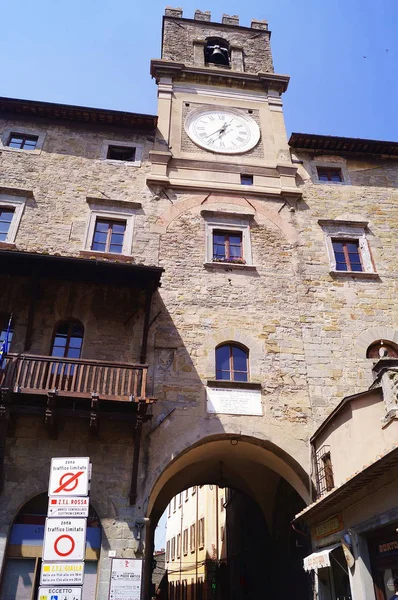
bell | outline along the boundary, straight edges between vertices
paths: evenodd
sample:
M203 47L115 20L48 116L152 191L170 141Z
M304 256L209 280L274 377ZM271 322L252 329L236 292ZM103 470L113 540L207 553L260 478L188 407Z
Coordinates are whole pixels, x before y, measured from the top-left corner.
M215 45L217 46L214 46L212 52L209 57L208 62L209 62L216 64L221 64L228 65L228 60L223 52L220 47L220 46Z

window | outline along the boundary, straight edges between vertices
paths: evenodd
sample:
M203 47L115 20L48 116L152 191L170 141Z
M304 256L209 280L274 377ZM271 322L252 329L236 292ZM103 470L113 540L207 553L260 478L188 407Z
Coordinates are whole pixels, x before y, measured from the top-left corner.
M192 494L193 496L196 492L196 487L198 486L193 486L192 489Z
M9 315L0 315L0 350L3 344L6 339L10 317ZM8 336L8 343L5 349L5 354L7 354L10 350L11 343L13 335L13 331L14 327L13 321L11 321L10 328ZM4 360L0 362L0 367L5 367L7 360L4 358Z
M45 138L45 132L34 130L27 128L17 131L12 128L5 129L1 135L1 145L3 150L14 152L27 152L36 155L41 153Z
M324 493L333 489L334 487L334 481L332 464L331 459L330 446L326 445L320 448L316 453L315 457L316 463L316 471L318 492L320 497Z
M242 264L245 263L243 255L242 234L241 232L224 231L213 230L213 261L218 262L234 262Z
M92 245L92 250L103 252L118 253L122 253L124 236L126 228L126 221L114 221L102 219L97 219L95 227Z
M127 166L141 167L142 153L143 148L141 144L129 141L111 140L104 140L101 148L100 159L117 164L122 163Z
M318 178L319 182L326 182L339 183L343 182L343 177L341 168L333 167L322 167L318 166L317 169Z
M220 511L223 512L224 510L224 499L225 498L221 497L220 502Z
M189 488L185 490L185 501L188 501L189 497Z
M29 135L21 133L11 133L7 145L12 148L22 149L29 150L35 150L37 145L38 140L38 136L33 135Z
M332 243L334 252L336 268L337 271L356 271L363 272L359 243L359 240L350 240L332 239Z
M253 185L254 181L253 175L241 174L240 178L241 182L241 185Z
M198 546L199 548L203 548L204 546L204 525L205 521L204 518L200 518L198 522Z
M179 495L178 506L181 507L182 503L182 493L179 493Z
M171 541L171 560L174 561L175 559L176 543L176 539L174 536Z
M182 580L182 600L187 600L187 580L185 579L186 580Z
M188 528L185 528L183 532L183 554L186 555L187 555L188 551Z
M380 340L372 343L368 348L366 354L367 358L377 359L378 360L382 358L398 358L398 346L394 343L390 341Z
M0 241L7 241L7 238L13 217L14 217L14 208L8 208L0 206Z
M168 506L168 517L170 517L171 513L171 501Z
M177 535L176 552L177 558L180 558L181 554L181 535L180 533L178 534Z
M51 351L51 356L63 358L71 358L80 359L82 347L84 333L84 329L82 325L79 321L67 321L58 325L55 331Z
M226 527L222 526L220 528L220 541L223 542L224 540L225 532L225 528Z
M20 222L21 221L26 202L26 198L7 194L0 194L0 242L7 243L14 243Z
M229 43L225 40L221 38L213 37L208 37L205 44L204 51L205 59L205 63L215 64L222 66L229 66L230 62L230 58Z
M237 265L240 269L242 265L252 267L252 256L250 238L250 221L254 215L250 214L220 213L208 210L202 210L201 213L205 220L206 241L205 256L205 264L209 266L222 266L226 263L229 266Z
M330 269L333 274L344 273L357 274L361 276L365 274L373 274L370 276L377 276L375 270L367 237L367 223L358 221L320 220L318 222L323 229L326 239L326 245L330 263Z
M113 160L126 161L130 162L135 160L135 155L136 151L135 147L131 147L125 146L127 147L112 145L108 145L107 159Z
M176 581L176 587L175 600L181 600L181 594L180 581Z
M216 348L216 380L223 380L247 382L248 380L248 351L238 345L226 344Z
M170 560L170 541L171 540L167 541L166 546L166 562L169 562Z
M196 528L195 524L192 524L190 527L190 551L193 552L195 551L195 544L196 532Z

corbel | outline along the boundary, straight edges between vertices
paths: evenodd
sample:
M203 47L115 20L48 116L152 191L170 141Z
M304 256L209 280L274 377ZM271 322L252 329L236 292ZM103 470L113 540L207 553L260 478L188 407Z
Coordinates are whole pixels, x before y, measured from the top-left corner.
M46 407L44 423L47 430L51 438L57 438L57 432L56 407L56 401L58 394L56 389L47 392L47 407Z
M92 392L91 397L91 404L90 419L89 423L90 433L93 435L98 435L99 427L99 400L100 400L99 396L96 392Z
M6 447L6 441L8 426L9 424L10 414L11 394L9 388L2 388L0 391L0 491L2 491L4 487L4 481L5 477L4 470L4 463Z
M146 414L148 403L144 400L140 400L138 403L136 421L134 431L134 444L133 457L132 474L129 498L130 500L130 505L135 505L137 494L137 486L139 462L139 458L143 424L146 420Z

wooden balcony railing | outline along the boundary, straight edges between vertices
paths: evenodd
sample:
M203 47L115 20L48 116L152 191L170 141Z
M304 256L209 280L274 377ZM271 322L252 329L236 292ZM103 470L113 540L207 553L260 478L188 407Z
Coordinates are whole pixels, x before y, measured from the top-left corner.
M92 393L97 393L102 400L136 401L146 398L147 365L109 362L96 360L60 358L45 356L8 354L1 365L0 378L1 387L5 387L15 392L35 394L45 394L49 391L56 390L59 396L89 398Z

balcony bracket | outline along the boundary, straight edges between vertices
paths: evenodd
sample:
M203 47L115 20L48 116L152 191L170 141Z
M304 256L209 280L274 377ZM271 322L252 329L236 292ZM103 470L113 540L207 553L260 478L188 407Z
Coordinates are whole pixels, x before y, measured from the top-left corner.
M2 388L0 391L0 491L2 491L4 486L4 462L6 447L6 439L10 416L10 412L11 394L9 388Z
M47 405L45 413L45 426L51 438L56 438L58 429L57 425L56 414L56 401L58 394L57 390L55 389L47 392Z
M138 403L136 422L134 430L134 445L133 458L132 475L129 498L130 500L130 505L135 505L137 494L137 484L138 476L139 458L143 423L146 421L146 413L148 404L145 399L140 399Z
M100 399L98 394L96 392L92 392L91 397L91 408L89 426L91 435L98 435L99 427L99 403Z

